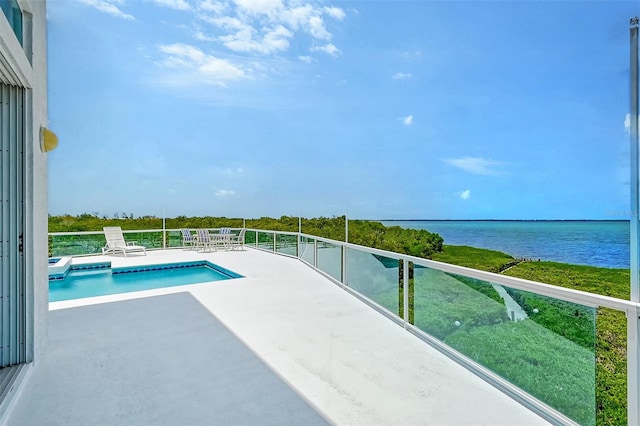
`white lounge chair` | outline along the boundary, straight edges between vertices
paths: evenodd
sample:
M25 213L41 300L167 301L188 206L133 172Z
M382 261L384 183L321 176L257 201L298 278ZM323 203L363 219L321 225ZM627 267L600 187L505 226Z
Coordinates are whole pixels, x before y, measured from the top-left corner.
M115 227L103 227L106 240L106 246L102 248L103 255L120 252L122 252L126 258L128 253L137 252L143 252L146 257L146 247L135 245L135 242L125 242L121 227L117 226Z

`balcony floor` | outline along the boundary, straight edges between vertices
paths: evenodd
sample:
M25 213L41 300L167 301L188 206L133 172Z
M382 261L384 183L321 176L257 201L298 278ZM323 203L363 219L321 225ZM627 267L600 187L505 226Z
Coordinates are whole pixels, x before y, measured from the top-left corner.
M206 424L245 425L282 424L469 425L545 425L545 421L297 260L249 249L241 251L202 253L181 250L151 251L148 256L75 258L74 262L94 262L106 259L118 266L206 259L241 274L246 278L50 304L49 342L7 421L10 425L29 424Z

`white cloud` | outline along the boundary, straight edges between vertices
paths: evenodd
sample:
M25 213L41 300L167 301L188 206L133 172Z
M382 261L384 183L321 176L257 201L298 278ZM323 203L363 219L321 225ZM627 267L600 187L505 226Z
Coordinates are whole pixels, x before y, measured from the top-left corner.
M279 11L283 9L284 6L281 0L232 0L240 9L250 14L259 15L270 15Z
M223 36L219 38L229 49L240 52L254 52L266 54L287 50L289 46L289 40L293 35L290 31L281 25L275 28L268 29L261 37L256 35L255 30L249 26L245 26L234 34Z
M345 12L341 9L336 7L324 7L324 12L328 15L335 19L339 20L343 20L346 16Z
M212 0L202 0L198 2L197 7L200 10L208 12L213 12L217 14L221 14L226 8L226 3L218 1Z
M504 164L503 162L487 159L475 157L464 157L456 159L445 159L441 161L473 174L482 175L496 175L500 173L500 170L496 169Z
M459 197L464 200L468 200L469 199L471 194L469 189L468 189L459 193Z
M219 189L215 191L215 195L221 197L223 197L235 195L235 191L233 190L223 189Z
M313 57L309 56L298 56L298 59L303 62L310 63L314 62L314 61Z
M317 39L324 40L331 40L332 36L326 29L324 22L321 16L311 16L308 21L309 27L309 31L312 36Z
M190 10L191 8L189 4L184 0L152 0L155 4L177 10Z
M323 46L315 46L310 49L313 51L320 51L328 54L335 57L342 53L341 52L336 46L331 43L329 43Z
M412 74L408 73L397 72L397 73L392 76L393 79L398 80L403 80L410 79L414 76Z
M178 74L173 82L187 85L193 83L205 83L217 85L224 85L228 81L241 79L249 77L244 70L227 60L206 54L197 48L186 44L177 43L175 44L158 46L159 50L167 56L161 64L165 68L176 70Z
M198 19L212 27L199 28L196 33L199 40L216 40L229 49L238 52L247 52L265 55L287 51L290 46L290 40L295 38L301 32L310 35L312 40L326 42L332 40L333 34L329 31L326 20L341 21L346 17L346 13L338 7L320 7L312 3L306 3L302 0L291 1L275 0L235 0L224 2L215 2L211 0L201 0L197 5ZM341 51L333 44L329 43L313 49L335 56ZM159 1L185 1L183 0L155 0Z
M90 6L100 11L111 15L120 18L130 20L136 20L132 15L124 13L115 3L121 4L121 1L115 0L78 0L84 4Z
M408 116L403 118L402 121L404 125L409 126L413 124L413 116L411 115Z

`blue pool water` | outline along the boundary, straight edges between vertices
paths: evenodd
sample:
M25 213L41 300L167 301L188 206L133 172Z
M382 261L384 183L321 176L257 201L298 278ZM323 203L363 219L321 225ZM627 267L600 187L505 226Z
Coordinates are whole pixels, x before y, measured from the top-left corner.
M131 268L120 268L112 269L104 264L83 265L81 269L73 266L63 279L49 279L49 301L51 302L153 289L238 278L242 276L212 263L204 261L164 265L148 265Z

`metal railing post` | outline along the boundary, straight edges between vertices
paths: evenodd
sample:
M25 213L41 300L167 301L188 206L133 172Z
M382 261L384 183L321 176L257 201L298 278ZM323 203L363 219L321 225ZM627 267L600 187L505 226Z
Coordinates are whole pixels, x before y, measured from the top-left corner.
M409 261L405 259L402 260L403 264L403 314L404 326L405 330L408 326L409 320Z
M277 242L277 236L275 230L273 233L273 252L276 253L277 251L277 245L276 240Z
M631 301L640 303L640 255L639 251L640 235L639 223L640 197L639 166L640 168L638 138L639 90L638 45L638 32L639 20L637 16L630 20L630 102L631 182L630 249ZM639 401L640 395L640 340L639 313L636 305L636 311L627 311L627 373L628 425L640 425L640 405Z
M346 260L347 252L347 248L344 244L340 247L342 248L341 255L341 272L342 280L343 287L348 286L347 279L347 258Z
M627 391L628 409L628 425L636 425L640 424L640 326L640 308L636 307L635 310L626 311L627 321L627 381L628 387Z
M314 239L314 246L313 251L314 249L313 256L313 266L317 268L317 256L318 252L317 243L317 239Z

